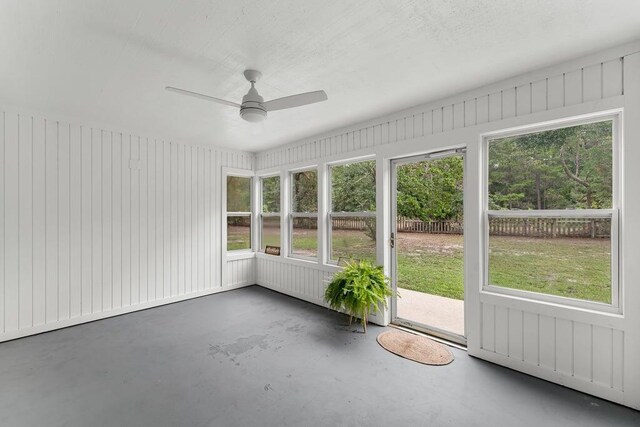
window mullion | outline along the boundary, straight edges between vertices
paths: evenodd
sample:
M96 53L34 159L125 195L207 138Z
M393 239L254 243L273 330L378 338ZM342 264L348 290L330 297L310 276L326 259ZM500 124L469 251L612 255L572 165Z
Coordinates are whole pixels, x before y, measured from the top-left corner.
M612 217L617 210L613 209L577 209L575 210L487 210L487 214L491 217L520 218L605 218Z
M375 212L367 211L363 211L359 212L329 212L328 215L332 218L339 218L360 217L373 217L377 216Z
M318 213L314 213L306 212L302 213L296 212L291 212L290 215L293 218L316 218L318 217Z

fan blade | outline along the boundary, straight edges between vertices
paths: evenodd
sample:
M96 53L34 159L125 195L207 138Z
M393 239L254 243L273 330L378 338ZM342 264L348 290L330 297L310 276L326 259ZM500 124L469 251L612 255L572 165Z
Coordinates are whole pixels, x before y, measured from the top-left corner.
M182 89L168 86L164 88L168 91L190 96L226 105L239 108L242 106L236 103L217 98L202 94Z
M327 100L328 98L325 92L323 90L317 91L293 95L264 102L263 104L267 111L272 111L296 107L302 106Z

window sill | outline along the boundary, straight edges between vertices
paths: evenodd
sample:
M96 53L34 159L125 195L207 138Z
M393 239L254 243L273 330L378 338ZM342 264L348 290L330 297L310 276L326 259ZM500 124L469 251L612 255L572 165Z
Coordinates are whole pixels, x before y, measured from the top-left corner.
M320 264L319 260L316 256L316 258L312 257L308 257L292 255L289 255L284 257L285 259L303 263L308 264L312 264L316 265Z
M485 286L480 292L480 298L482 302L493 304L510 306L525 311L557 317L558 309L562 309L566 316L567 310L575 314L575 320L584 316L592 318L594 314L600 316L604 319L609 319L606 323L610 321L622 321L624 318L619 308L612 305L603 304L573 299L526 292L500 288L495 286Z
M229 261L244 259L246 259L255 258L256 254L255 252L248 250L244 250L240 251L236 251L228 252L227 251L226 258Z
M268 255L263 253L264 252L256 253L256 258L261 259L272 261L280 263L285 264L303 267L319 270L327 272L332 273L342 270L342 268L335 265L327 264L322 264L315 260L311 260L300 258L281 256Z

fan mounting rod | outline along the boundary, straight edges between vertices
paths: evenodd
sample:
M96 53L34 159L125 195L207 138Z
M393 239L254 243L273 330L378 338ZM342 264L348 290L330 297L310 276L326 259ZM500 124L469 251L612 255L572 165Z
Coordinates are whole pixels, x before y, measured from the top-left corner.
M258 82L262 76L262 73L256 70L248 69L243 72L245 77L249 82L254 83Z

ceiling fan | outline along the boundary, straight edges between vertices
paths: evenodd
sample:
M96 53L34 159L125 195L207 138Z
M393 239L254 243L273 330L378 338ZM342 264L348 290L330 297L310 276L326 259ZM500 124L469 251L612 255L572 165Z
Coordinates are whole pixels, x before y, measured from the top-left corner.
M251 83L251 87L246 95L243 97L242 104L238 104L233 102L194 92L169 86L165 87L166 90L230 106L235 107L240 109L240 116L245 120L251 122L258 122L265 119L268 111L273 111L302 106L327 100L327 95L323 90L293 95L268 101L264 101L255 88L255 83L261 78L262 74L256 70L245 70L243 74L247 80Z

